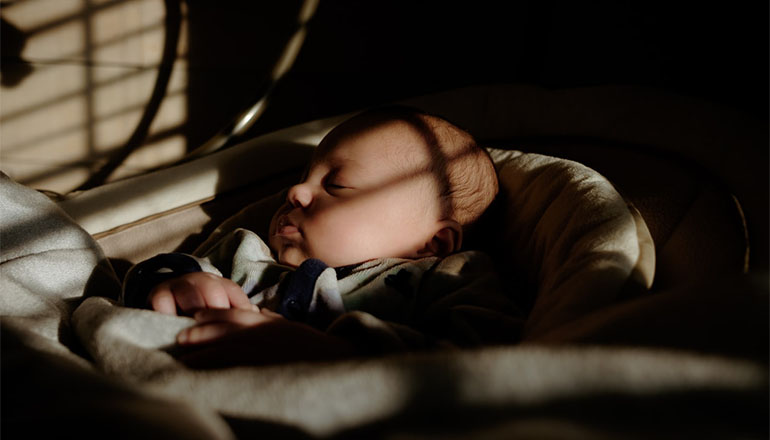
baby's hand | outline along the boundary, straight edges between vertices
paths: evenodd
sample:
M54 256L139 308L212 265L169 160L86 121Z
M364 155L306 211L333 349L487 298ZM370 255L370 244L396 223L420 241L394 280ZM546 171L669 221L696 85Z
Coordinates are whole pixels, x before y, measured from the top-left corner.
M148 300L152 308L158 312L170 315L177 315L178 310L183 315L191 315L196 311L202 309L228 309L232 308L249 309L253 307L248 298L238 284L220 276L205 272L194 272L177 277L159 284L150 292Z
M197 311L194 316L197 322L194 326L183 330L177 336L177 343L192 350L181 356L179 360L191 367L206 368L240 365L260 365L299 361L328 360L349 357L355 353L353 347L349 342L318 330L306 324L289 320L278 314L268 310L259 310L255 308L251 310L239 309L218 310L210 309Z
M212 341L242 329L268 323L275 323L279 325L284 321L289 322L281 315L266 309L261 310L255 306L251 310L241 309L215 310L201 310L193 314L197 324L180 332L177 337L177 342L182 345L189 344L199 344Z

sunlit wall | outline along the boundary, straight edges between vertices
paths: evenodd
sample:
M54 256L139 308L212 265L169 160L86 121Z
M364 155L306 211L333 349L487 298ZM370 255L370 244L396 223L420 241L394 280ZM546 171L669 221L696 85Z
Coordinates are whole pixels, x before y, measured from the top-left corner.
M136 129L151 97L161 67L166 31L166 7L163 0L19 0L2 2L3 46L2 83L0 90L0 169L17 181L37 188L66 193L79 186L117 150L126 145ZM111 175L114 179L177 160L185 153L186 145L182 131L187 119L187 29L184 2L180 2L181 24L175 59L166 61L166 68L173 62L173 69L162 99L141 146Z

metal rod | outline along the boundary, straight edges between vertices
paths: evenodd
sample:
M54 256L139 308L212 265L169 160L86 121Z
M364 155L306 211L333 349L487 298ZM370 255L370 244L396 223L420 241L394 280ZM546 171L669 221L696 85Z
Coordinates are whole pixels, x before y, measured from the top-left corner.
M260 98L252 105L243 111L230 123L202 145L189 153L183 160L187 160L212 153L224 147L232 140L240 136L253 126L265 111L270 100L270 96L276 85L289 70L294 63L304 42L307 32L307 24L314 14L318 5L318 0L305 0L299 12L297 29L288 41L279 59L275 65Z

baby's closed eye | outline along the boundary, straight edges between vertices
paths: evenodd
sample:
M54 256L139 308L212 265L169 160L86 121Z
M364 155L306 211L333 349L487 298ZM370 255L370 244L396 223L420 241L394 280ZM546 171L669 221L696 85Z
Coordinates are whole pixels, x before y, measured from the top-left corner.
M323 184L326 191L333 195L344 192L342 191L353 189L353 187L348 182L343 179L336 173L330 173L324 180Z

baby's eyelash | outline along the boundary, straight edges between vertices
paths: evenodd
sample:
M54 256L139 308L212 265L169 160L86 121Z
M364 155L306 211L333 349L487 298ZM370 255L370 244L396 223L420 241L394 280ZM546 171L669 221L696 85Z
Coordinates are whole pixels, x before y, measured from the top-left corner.
M323 180L323 186L329 189L343 189L348 188L344 185L342 185L335 181L337 173L335 169L325 176Z

